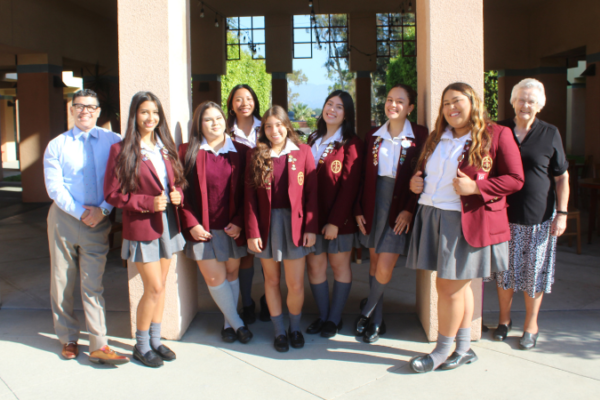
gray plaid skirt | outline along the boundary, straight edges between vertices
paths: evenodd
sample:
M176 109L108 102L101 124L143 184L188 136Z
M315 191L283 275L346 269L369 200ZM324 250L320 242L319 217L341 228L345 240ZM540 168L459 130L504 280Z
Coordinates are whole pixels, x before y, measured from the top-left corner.
M419 205L416 215L406 263L406 268L437 271L439 279L459 280L489 277L494 272L506 271L508 267L509 251L508 242L501 243L480 248L472 247L465 239L462 231L461 212L444 210L429 206Z
M211 240L204 242L195 242L187 241L185 248L185 253L188 258L198 261L216 259L220 262L224 262L230 259L238 259L247 255L246 246L237 246L235 240L230 237L222 230L212 230L211 228L210 232L212 236Z
M159 261L161 259L171 259L174 253L182 251L185 245L185 240L182 234L178 231L176 219L176 211L171 204L168 204L166 210L162 212L163 232L160 238L150 241L130 241L123 238L121 258L134 262L141 262L146 263Z
M315 249L314 254L319 255L323 253L334 254L340 253L349 252L354 248L360 248L360 245L357 234L348 234L338 235L336 239L330 240L325 239L323 234L318 234L316 237Z
M388 177L378 176L377 181L375 213L374 211L373 223L369 235L365 235L359 232L359 240L361 245L367 248L374 248L377 254L384 253L391 253L403 255L407 254L407 248L410 233L405 232L400 235L395 234L393 230L389 225L389 220L388 218L396 179Z
M255 257L265 259L273 259L279 262L285 260L299 259L314 251L315 247L299 247L295 245L292 239L291 216L291 209L272 209L271 213L270 230L266 243L263 243L263 250L259 253L254 253L248 249L248 253L255 254Z

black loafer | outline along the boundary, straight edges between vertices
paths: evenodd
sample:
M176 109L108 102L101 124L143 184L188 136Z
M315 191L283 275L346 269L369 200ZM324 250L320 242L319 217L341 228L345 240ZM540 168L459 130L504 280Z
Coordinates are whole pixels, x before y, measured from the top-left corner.
M274 340L274 347L276 351L281 352L285 352L289 351L289 346L288 339L287 335L278 335Z
M266 299L265 295L263 295L260 300L261 308L259 315L259 319L263 322L267 322L271 320L270 318L270 314L266 300Z
M503 341L506 339L507 335L512 329L512 321L511 319L508 325L501 324L503 325L498 325L498 327L494 330L493 335L493 339L497 341Z
M293 331L293 332L288 330L288 335L290 343L293 348L303 348L305 343L305 341L303 335L300 331Z
M252 333L246 326L243 326L237 329L237 338L242 344L246 344L247 343L253 338L253 334Z
M255 302L253 300L251 306L244 307L242 308L241 317L244 322L246 325L253 324L256 320L255 306Z
M318 319L311 323L306 330L307 335L308 334L315 334L320 333L325 323L321 318L318 318Z
M343 322L340 318L340 321L338 325L331 321L327 321L325 322L321 331L321 336L326 338L330 338L333 337L342 329L343 326Z
M413 371L417 373L423 373L432 372L434 364L433 360L429 354L428 354L424 356L415 357L410 360L410 366Z
M368 328L364 331L363 341L366 343L373 343L378 341L380 335L386 334L386 326L384 320L381 325L373 323L369 324Z
M454 352L449 356L445 362L441 364L439 368L442 370L450 370L455 369L459 367L464 364L469 364L474 362L478 360L477 356L471 348L465 354L459 355L458 353Z
M172 361L176 359L176 355L171 349L166 346L161 344L158 348L155 348L151 345L152 350L157 354L165 361Z
M222 338L223 341L227 343L232 343L236 341L237 340L237 336L235 330L231 327L227 328L222 328L221 334Z
M134 345L133 358L139 361L143 364L149 367L154 368L160 367L164 365L163 359L156 353L152 349L145 354L141 354L136 345L135 347Z
M522 350L529 350L535 347L539 336L539 332L535 334L532 334L528 332L525 332L519 342L519 348Z
M356 321L355 326L355 336L363 336L369 323L369 318L363 315L360 315Z

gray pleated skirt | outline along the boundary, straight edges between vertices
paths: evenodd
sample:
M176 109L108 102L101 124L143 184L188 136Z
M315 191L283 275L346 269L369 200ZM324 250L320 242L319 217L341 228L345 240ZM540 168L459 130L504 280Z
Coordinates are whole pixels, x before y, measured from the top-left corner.
M509 251L508 242L488 246L480 248L476 248L467 243L462 231L461 212L444 210L429 206L419 205L416 216L406 264L406 268L437 271L439 278L454 280L459 280L489 277L493 273L508 270Z
M332 240L328 240L323 237L325 236L319 233L316 237L315 249L314 254L319 255L323 253L334 254L340 253L349 252L354 248L360 248L360 245L357 234L348 234L338 235L336 239Z
M247 251L246 246L237 246L235 240L229 236L222 230L212 230L211 228L212 239L205 242L194 242L188 241L185 246L185 253L188 258L198 261L215 259L220 262L224 262L230 259L238 259L247 255Z
M389 211L391 204L396 179L388 177L378 176L377 180L375 213L374 211L373 222L369 235L365 235L359 232L359 240L361 245L367 248L374 248L377 254L384 253L391 253L403 255L407 254L410 233L405 232L400 235L395 234L393 230L389 225Z
M315 247L299 247L294 244L292 238L291 213L291 209L272 209L271 214L270 228L269 235L267 239L267 243L263 243L264 250L260 253L254 253L248 249L248 253L255 254L256 258L269 259L273 259L279 262L285 260L299 259L314 251Z
M166 210L162 212L163 232L160 238L150 241L131 241L123 239L121 258L134 262L141 262L146 263L159 261L161 259L168 259L172 258L173 254L183 250L185 245L185 240L177 228L176 211L171 204L168 204Z

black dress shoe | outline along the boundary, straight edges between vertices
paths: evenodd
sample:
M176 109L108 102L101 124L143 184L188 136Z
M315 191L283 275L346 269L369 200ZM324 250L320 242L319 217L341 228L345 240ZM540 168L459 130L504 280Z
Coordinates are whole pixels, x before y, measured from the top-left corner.
M158 348L155 348L151 345L152 350L157 354L165 361L172 361L176 359L176 355L171 349L166 346L161 344Z
M413 371L417 373L425 373L433 371L434 364L433 360L429 354L428 354L424 356L415 357L410 360L410 366Z
M330 338L335 336L342 328L343 324L343 322L340 318L340 321L338 325L331 321L327 321L325 322L321 331L321 336L326 338Z
M311 323L306 330L307 335L308 334L315 334L320 333L325 323L321 318L318 318L318 319Z
M259 317L260 321L267 322L271 320L270 318L270 314L266 300L266 299L265 295L263 295L260 300L261 308L259 315Z
M469 364L478 360L477 356L471 348L465 354L459 355L458 353L454 352L449 356L445 362L441 364L439 368L442 370L448 370L455 369L464 364Z
M243 326L237 329L237 338L242 344L246 344L247 343L253 338L253 334L252 333L246 326Z
M380 335L386 334L386 326L384 320L381 325L376 324L374 323L370 323L364 334L363 339L364 343L373 343L378 341Z
M242 308L241 317L244 322L246 325L253 324L256 320L255 306L255 302L253 300L251 306L244 307Z
M522 350L529 350L535 347L539 336L539 332L535 334L532 334L528 332L525 332L519 342L519 348Z
M369 318L363 315L360 315L356 321L355 326L355 336L360 336L364 335L364 331L365 332L369 322Z
M133 358L139 361L143 364L149 367L155 368L160 367L164 365L163 359L156 353L152 349L145 354L141 354L136 345L135 347L134 345Z
M501 324L503 325L499 325L493 333L493 339L497 341L503 341L506 339L507 335L512 329L512 321L511 319L508 325Z
M288 330L288 335L290 343L293 348L303 348L305 343L305 341L303 335L300 331L293 331Z
M278 335L274 340L274 347L276 351L281 352L285 352L289 351L289 346L288 339L287 335Z
M231 327L227 328L222 328L221 334L222 338L223 341L227 343L232 343L236 341L237 340L237 336L235 330Z

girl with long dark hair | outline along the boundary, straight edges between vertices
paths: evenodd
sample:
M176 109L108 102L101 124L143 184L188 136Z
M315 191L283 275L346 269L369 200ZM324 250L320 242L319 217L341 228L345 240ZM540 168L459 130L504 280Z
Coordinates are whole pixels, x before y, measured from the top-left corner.
M314 160L309 146L301 144L284 109L279 106L274 106L263 115L257 147L249 151L247 158L245 203L246 235L248 242L248 250L260 258L265 276L265 289L266 299L275 330L274 348L281 352L288 351L290 343L293 348L300 348L304 346L304 339L300 329L301 312L304 299L304 280L305 256L313 251L318 227L317 182ZM284 326L282 310L282 301L280 289L280 261L283 265L288 291L287 302L290 324L287 334Z
M414 358L410 361L411 368L418 373L429 372L437 368L451 369L477 361L477 356L470 347L474 299L470 281L476 278L489 277L492 273L508 270L508 263L510 231L506 211L506 197L523 187L524 175L519 150L509 129L489 122L483 103L470 85L463 83L452 83L443 92L435 129L428 138L417 162L417 171L410 183L410 191L420 195L406 267L410 268L437 271L436 284L438 296L438 336L436 346L432 353ZM456 351L448 356L456 337Z
M104 190L107 202L123 210L123 233L122 258L135 263L144 285L144 293L137 307L137 329L133 357L149 367L163 366L163 360L172 361L176 354L160 342L160 335L165 299L165 284L172 256L184 248L185 241L182 235L177 210L183 203L183 189L187 185L160 100L152 92L138 92L132 99L126 131L123 142L112 145L105 175Z
M251 148L256 148L261 123L260 104L257 96L253 89L247 84L240 84L231 89L227 102L227 108L228 112L227 121L227 129L233 141L241 143ZM254 273L254 254L249 254L241 258L239 275L241 298L242 296L242 318L246 324L250 324L254 323L256 319L255 308L255 303L251 297L252 285ZM264 294L260 299L261 307L259 318L262 321L270 321L268 308L266 302Z
M241 257L247 255L245 235L243 231L243 222L244 174L248 147L232 140L226 133L226 122L224 113L215 102L204 102L198 106L194 113L189 143L180 145L179 154L189 186L185 193L187 201L181 210L182 228L187 240L185 251L188 258L195 260L208 286L209 292L224 315L225 321L221 334L223 341L248 343L253 335L247 328L237 312L239 289L238 273Z
M337 89L327 97L317 124L317 130L309 137L308 144L311 148L317 172L319 203L319 233L316 240L315 251L307 256L308 276L311 289L319 310L319 317L305 330L309 334L319 333L324 337L334 337L342 327L342 313L352 285L351 254L352 247L358 247L355 240L357 229L352 213L353 201L357 195L360 183L363 152L362 142L355 132L355 114L354 103L349 93ZM334 275L333 293L330 306L329 287L326 274L328 261L331 265Z
M386 330L386 326L383 320L383 296L385 288L391 279L394 267L400 255L406 254L409 241L409 234L418 196L409 191L409 182L419 153L427 138L428 133L427 128L408 121L408 117L414 109L417 93L409 86L399 83L388 92L385 104L385 113L388 119L384 125L369 132L365 139L365 155L361 188L355 207L356 221L360 230L359 239L361 244L370 250L370 267L369 276L370 290L368 298L361 301L361 314L356 322L355 331L356 336L362 336L365 343L375 343Z

